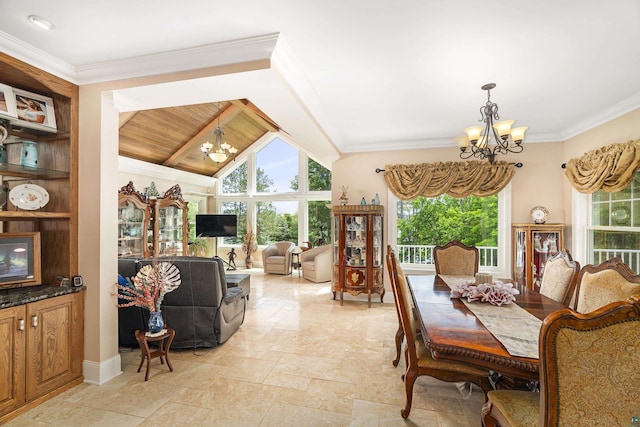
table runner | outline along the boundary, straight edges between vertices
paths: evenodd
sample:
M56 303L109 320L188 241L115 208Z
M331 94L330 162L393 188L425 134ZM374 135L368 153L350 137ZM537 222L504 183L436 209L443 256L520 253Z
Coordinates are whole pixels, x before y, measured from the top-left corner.
M462 298L462 302L491 333L495 338L499 340L510 354L514 356L538 359L539 355L538 348L539 333L542 321L514 303L501 306L496 306L488 303L478 302L469 302ZM475 281L474 277L454 276L439 276L451 289L459 288L462 284Z

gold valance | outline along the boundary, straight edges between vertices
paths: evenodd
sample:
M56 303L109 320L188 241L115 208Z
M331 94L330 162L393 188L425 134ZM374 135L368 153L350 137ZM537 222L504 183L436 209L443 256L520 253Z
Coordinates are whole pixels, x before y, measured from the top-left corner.
M640 166L640 140L610 145L586 152L583 156L577 159L571 159L567 164L565 173L572 186L582 193L592 193L601 189L608 192L620 191L629 185Z
M419 196L428 197L435 197L445 193L451 196L459 198L471 195L482 197L492 195L500 191L509 183L515 172L514 164L503 161L498 161L491 164L485 161L468 161L464 162L447 162L389 165L385 166L384 178L388 186L395 196L403 200L408 200Z

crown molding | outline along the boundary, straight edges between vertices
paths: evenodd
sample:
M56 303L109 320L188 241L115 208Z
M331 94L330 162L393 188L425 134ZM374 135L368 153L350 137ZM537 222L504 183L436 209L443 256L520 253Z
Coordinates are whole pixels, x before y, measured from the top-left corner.
M78 85L76 77L76 70L72 65L65 62L14 37L4 32L0 31L0 50L8 55L27 63L56 76Z
M88 84L170 73L234 64L270 59L278 41L279 33L265 35L230 41L211 44L190 48L97 63L77 67L76 71L79 84Z
M578 135L630 112L640 108L640 91L604 110L600 111L596 114L573 125L563 131L561 140L563 141Z

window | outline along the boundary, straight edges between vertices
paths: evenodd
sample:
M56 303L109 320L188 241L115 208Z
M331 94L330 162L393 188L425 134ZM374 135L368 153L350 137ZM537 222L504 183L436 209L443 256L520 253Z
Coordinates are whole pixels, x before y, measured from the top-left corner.
M640 172L638 172L629 186L620 192L608 193L601 190L591 195L591 207L590 224L588 231L589 263L599 264L613 257L621 257L637 274L640 270Z
M480 253L480 270L492 273L496 277L511 277L511 227L510 202L511 186L507 185L501 192L493 196L481 198L471 196L459 199L444 195L433 198L418 198L408 201L401 201L389 192L389 206L397 206L395 211L390 209L388 213L388 223L392 225L389 230L389 242L396 242L396 252L400 261L406 268L418 271L435 269L432 250L434 246L445 244L453 239L457 239L468 245L476 245Z
M223 240L224 244L242 244L242 237L246 234L247 214L247 202L243 201L230 201L222 203L220 213L225 214L233 214L237 216L237 237L224 237Z
M222 213L236 213L238 217L238 239L225 238L224 244L240 244L248 226L255 231L258 244L263 246L276 241L287 240L300 245L308 241L316 245L329 239L330 219L330 210L327 206L331 198L331 171L279 137L274 135L269 141L260 146L243 162L225 176L220 179L217 191L218 211Z
M188 241L191 242L195 239L196 235L196 227L195 220L196 214L200 213L204 210L200 207L204 205L204 199L200 197L189 196L185 196L185 199L188 203L188 214L189 234Z

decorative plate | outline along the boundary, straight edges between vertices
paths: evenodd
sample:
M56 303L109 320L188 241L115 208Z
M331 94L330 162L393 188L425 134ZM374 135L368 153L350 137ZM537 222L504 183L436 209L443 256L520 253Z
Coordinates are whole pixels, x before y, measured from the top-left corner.
M531 209L530 214L533 221L537 224L543 224L547 221L549 213L547 209L545 207L541 206L536 206Z
M10 201L17 207L24 210L36 210L45 206L49 201L49 193L43 188L34 184L23 184L15 187L10 191L9 196Z
M611 214L612 220L615 225L623 226L624 225L629 225L630 215L630 209L625 206L618 206L612 210Z

